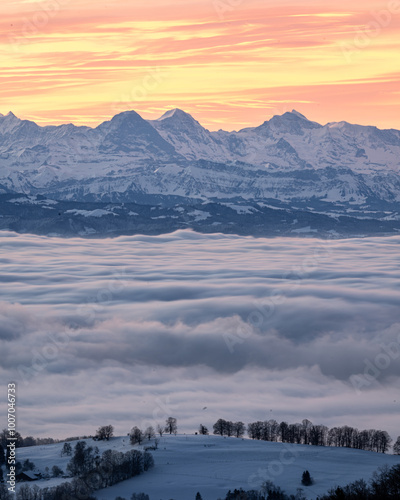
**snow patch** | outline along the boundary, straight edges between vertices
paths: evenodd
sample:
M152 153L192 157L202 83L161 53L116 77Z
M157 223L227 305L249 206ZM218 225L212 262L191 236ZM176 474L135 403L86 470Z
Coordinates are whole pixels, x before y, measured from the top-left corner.
M102 217L108 215L112 215L117 216L119 215L114 213L114 212L101 209L96 209L92 211L84 210L72 209L74 210L69 210L65 212L67 214L82 215L85 217L98 217L96 218Z
M58 204L58 202L54 200L49 199L39 200L34 196L27 196L29 197L14 198L10 200L7 201L10 203L21 204L42 205L54 205Z
M237 212L239 214L244 214L251 215L255 212L259 212L260 211L251 206L237 205L229 203L223 203L222 205L226 206Z
M303 233L315 233L319 231L316 229L311 229L311 227L309 226L305 227L292 230L291 232L294 233L302 234Z
M205 220L210 217L211 217L211 214L208 212L203 211L199 210L195 210L191 212L188 212L188 215L191 216L195 217L195 222L199 222L200 221Z

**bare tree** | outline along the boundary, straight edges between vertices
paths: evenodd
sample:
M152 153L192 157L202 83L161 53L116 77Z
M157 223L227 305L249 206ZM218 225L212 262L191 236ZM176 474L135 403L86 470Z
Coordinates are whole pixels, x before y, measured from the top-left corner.
M72 454L72 447L70 443L65 442L61 451L61 456L67 455L65 456L71 456Z
M99 427L99 428L96 432L96 436L95 436L97 440L104 440L108 441L113 435L114 433L114 429L112 425L108 425L106 426Z
M246 428L244 423L240 421L239 422L235 422L233 425L233 435L237 438L242 438L245 433Z
M170 434L177 434L177 419L172 417L168 417L166 420L165 432L169 433Z
M234 425L232 421L225 421L225 434L229 437L231 437L232 436L234 432L233 427Z
M376 443L376 451L379 453L385 453L390 449L390 445L392 441L392 440L388 433L385 431L378 430L377 432Z
M222 419L219 419L213 426L213 432L215 435L219 435L221 436L225 435L226 431L226 420Z
M57 478L55 477L59 477L63 475L63 472L61 468L60 468L56 465L55 464L52 468L52 477Z
M263 422L259 421L248 424L247 431L250 438L258 440L262 439L263 426Z
M35 438L31 436L27 436L27 437L23 439L23 446L26 447L35 446L37 443Z
M92 447L88 447L86 441L80 441L76 443L74 450L74 454L67 466L67 472L73 477L80 477L86 474L94 468L96 458Z
M312 426L312 422L307 419L303 419L302 424L302 435L304 444L308 445L310 440L310 430Z
M280 439L282 443L290 442L289 441L289 426L287 422L283 421L282 421L279 426Z
M130 442L132 445L137 444L141 444L143 440L143 432L136 426L134 427L133 427L130 433Z
M144 433L145 437L150 441L151 439L155 437L155 432L153 427L152 426L148 426L150 427L147 427Z
M310 444L316 446L326 446L328 429L326 426L320 425L312 425L310 431Z
M143 493L133 493L130 500L150 500L148 495Z
M199 434L202 435L208 435L209 433L208 429L204 425L200 424L199 429Z
M164 427L162 427L159 423L157 426L157 432L160 436L161 438L163 435L164 431Z
M399 436L396 441L394 445L393 446L393 450L394 454L399 455L400 455L400 436Z

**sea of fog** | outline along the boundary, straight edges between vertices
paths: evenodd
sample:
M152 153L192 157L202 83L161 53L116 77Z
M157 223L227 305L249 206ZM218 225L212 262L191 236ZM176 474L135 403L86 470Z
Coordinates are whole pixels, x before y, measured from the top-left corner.
M388 430L394 439L399 435L400 387L400 236L390 237L324 241L315 239L259 239L218 234L202 235L187 230L161 236L133 236L99 240L51 238L0 232L0 378L0 404L5 403L7 382L18 382L18 430L24 435L63 437L94 432L99 425L113 424L117 434L126 434L132 426L156 425L172 415L178 419L179 432L194 432L201 423L209 427L219 418L248 422L273 418L294 423L306 418L329 427L340 425Z

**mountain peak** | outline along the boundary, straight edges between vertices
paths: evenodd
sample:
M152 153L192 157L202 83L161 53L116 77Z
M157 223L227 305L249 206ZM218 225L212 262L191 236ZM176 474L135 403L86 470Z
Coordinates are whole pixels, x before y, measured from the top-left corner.
M133 126L139 124L139 125L145 122L141 116L136 112L132 110L128 110L120 113L114 116L109 120L102 123L96 127L96 130L107 130L107 131L119 129L121 127L125 127L126 125Z
M15 115L10 111L5 115L1 114L0 113L0 117L4 119L8 123L20 122L21 120Z
M115 120L119 120L127 118L140 118L143 120L142 118L136 111L132 110L129 110L119 113L112 118L111 121Z
M294 121L292 120L298 121L298 119L304 120L308 122L309 120L304 115L299 112L295 110L290 111L292 112L286 112L281 115L276 115L271 119L288 119L292 121Z
M149 121L154 126L158 129L164 130L172 130L179 131L186 134L189 130L194 131L205 130L200 123L188 113L180 109L176 108L168 111L157 120Z
M303 135L305 129L314 129L323 127L319 124L309 120L302 114L295 110L290 111L292 112L286 112L281 115L274 115L271 119L266 121L261 125L253 129L255 132L268 137L277 133L280 134Z
M182 110L178 108L177 108L170 110L165 113L159 118L155 121L161 121L174 117L180 119L190 118L193 119L193 117L189 114Z
M296 110L292 110L291 112L287 112L281 115L274 115L269 122L265 122L288 132L298 133L302 134L301 129L308 129L321 128L322 126L316 122L308 120L308 118Z
M292 114L300 118L307 120L306 116L305 116L299 112L294 109L293 109L291 113Z
M1 121L0 132L1 134L8 133L9 133L17 128L23 122L10 111L5 116L1 114Z

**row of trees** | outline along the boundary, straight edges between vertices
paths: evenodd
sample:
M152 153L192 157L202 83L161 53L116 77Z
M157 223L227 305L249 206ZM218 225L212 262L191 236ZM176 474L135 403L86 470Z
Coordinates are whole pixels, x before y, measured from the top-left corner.
M306 499L301 488L298 488L295 495L287 495L280 487L276 486L270 481L266 481L261 488L261 491L254 490L244 491L242 488L229 491L223 500L306 500Z
M328 446L347 447L370 451L375 451L381 453L386 453L390 448L392 440L386 431L376 430L372 429L359 431L358 429L346 426L342 427L336 427L329 430L326 438Z
M67 466L67 470L75 478L70 482L63 483L55 487L40 488L36 485L33 486L26 484L20 486L16 497L17 500L57 500L71 498L85 498L85 500L97 500L93 496L94 491L108 487L136 476L148 470L154 466L154 461L151 453L132 450L124 453L113 450L106 450L100 457L96 448L89 447L85 441L79 441L75 446L73 455ZM9 500L8 491L3 488L0 491L0 500Z
M317 498L317 500L398 500L400 496L400 465L396 465L390 468L386 466L374 473L369 485L363 480L356 481L344 487L336 487L331 490L327 494ZM76 479L69 483L64 483L56 487L40 489L36 486L22 485L16 496L16 500L56 500L72 498L85 498L85 500L97 500L92 495L93 489L80 479ZM288 495L270 481L266 481L262 486L260 491L253 490L247 491L236 489L227 493L224 500L306 500L302 489L298 488L296 495ZM5 485L0 485L0 500L14 500L15 496L9 493ZM148 495L141 493L132 495L130 500L149 500ZM197 492L195 500L202 500L201 494ZM118 496L115 500L126 500Z
M85 441L78 441L74 448L74 453L67 466L67 471L70 476L75 477L81 477L87 474L98 466L100 462L100 453L97 447L88 446Z
M378 471L374 473L369 485L363 480L356 481L344 487L336 487L329 491L327 495L321 496L318 500L396 500L400 499L400 465L396 465L392 467L385 466Z
M20 433L16 431L14 436L12 437L16 439L15 443L17 447L29 447L42 445L55 444L64 441L76 441L80 439L88 439L92 436L83 436L69 437L63 440L50 438L51 437L43 438L36 438L32 436L28 436L24 438ZM0 445L5 448L7 444L7 439L9 436L8 429L3 429L0 433Z
M173 417L167 417L165 426L158 425L156 431L153 426L149 426L143 431L136 426L132 428L129 434L131 445L140 444L146 439L149 441L156 437L156 432L161 438L164 433L172 434L177 435L177 419ZM155 446L156 448L159 440L155 440Z
M219 419L213 426L213 434L223 436L225 435L229 437L233 436L239 438L243 437L246 431L246 427L244 423L240 421L238 422L227 421L223 419Z
M317 500L398 500L400 497L400 465L396 465L390 468L386 466L375 472L369 484L362 480L356 481L345 487L337 487L330 490L327 494L317 498ZM296 495L288 495L270 481L266 481L263 485L260 491L245 491L242 489L236 489L227 493L224 500L306 500L302 488L298 489Z
M285 443L302 444L318 446L330 446L354 448L369 451L374 451L380 453L386 453L390 448L392 440L386 431L372 429L359 431L359 429L347 426L330 428L323 425L315 425L310 421L306 419L301 423L289 424L286 422L279 423L275 420L258 421L250 423L246 427L243 422L235 422L219 419L213 426L213 431L214 435L243 437L246 431L251 439ZM400 435L393 447L394 454L400 454ZM202 434L208 433L207 428L200 424L199 432Z
M156 431L161 437L164 433L177 434L177 419L173 417L168 417L165 422L165 426L159 425L155 431L153 427L149 427L144 431L142 432L142 436L150 439L156 435ZM60 440L49 438L35 438L31 436L24 438L17 431L14 436L16 447L26 447L42 445L53 444L60 442ZM106 425L98 428L93 439L100 441L104 440L109 441L114 435L114 427L111 425ZM7 429L3 429L0 433L0 466L4 464L5 451L7 448L9 434ZM85 436L81 437L73 437L63 440L66 442L76 440L88 439L92 436ZM68 455L69 453L64 453Z
M31 446L53 444L60 441L55 439L49 438L35 438L31 436L28 436L24 438L22 436L17 430L13 436L15 439L15 443L17 447L27 447ZM8 429L3 429L0 433L0 445L5 448L7 444L7 439L9 436Z
M89 447L85 441L79 441L75 446L73 455L67 466L68 473L73 477L84 478L91 474L103 477L100 485L96 489L104 488L140 474L145 471L154 466L153 456L149 453L136 450L131 450L126 453L119 452L114 450L105 450L100 458L98 447Z

